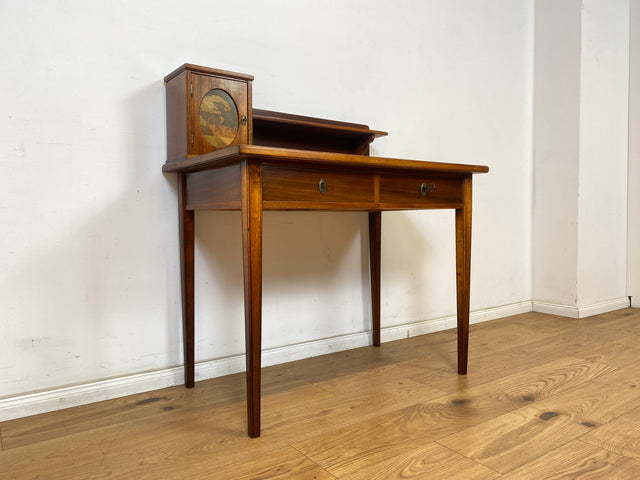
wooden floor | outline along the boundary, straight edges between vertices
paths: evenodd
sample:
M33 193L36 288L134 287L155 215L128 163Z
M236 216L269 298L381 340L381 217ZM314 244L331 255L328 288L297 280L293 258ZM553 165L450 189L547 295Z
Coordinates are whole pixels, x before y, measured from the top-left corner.
M262 437L252 440L246 436L243 373L197 383L195 390L177 387L1 423L0 479L8 479L254 479L510 479L640 479L640 309L626 309L580 320L530 313L471 326L469 375L456 375L455 331L448 331L310 359L263 369Z

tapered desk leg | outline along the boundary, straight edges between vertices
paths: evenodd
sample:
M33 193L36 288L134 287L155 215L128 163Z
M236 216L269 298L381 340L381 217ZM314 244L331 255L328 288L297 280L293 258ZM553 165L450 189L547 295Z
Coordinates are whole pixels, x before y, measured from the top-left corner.
M469 326L470 300L471 241L472 186L471 175L467 175L463 182L463 207L456 210L455 218L456 232L456 267L457 289L457 331L458 353L458 374L467 374Z
M195 358L194 353L194 211L186 209L186 173L178 173L179 226L180 243L182 307L183 323L183 341L185 386L189 388L194 387L195 376L194 371Z
M380 279L381 251L381 212L369 212L369 243L370 265L370 281L372 314L372 322L373 346L380 346L380 335L381 331L380 316Z
M262 296L262 186L260 165L254 163L249 160L244 160L242 164L242 197L241 201L244 285L245 319L246 357L247 412L248 416L248 434L251 438L260 436L261 370L261 318Z

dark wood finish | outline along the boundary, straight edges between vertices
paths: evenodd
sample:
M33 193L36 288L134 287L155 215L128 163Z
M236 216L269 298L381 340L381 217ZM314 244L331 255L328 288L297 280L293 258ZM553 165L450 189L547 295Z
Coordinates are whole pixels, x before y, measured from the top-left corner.
M387 132L376 130L371 130L367 125L319 118L253 108L253 117L262 124L271 123L276 123L280 124L285 132L295 131L296 127L311 127L331 133L333 135L338 135L342 134L346 136L371 135L375 137L386 136ZM287 137L283 137L284 142L288 141Z
M298 168L264 166L263 171L264 202L289 202L293 199L297 202L307 203L344 202L368 203L374 201L374 175L365 173L344 172L322 169ZM323 180L326 189L323 194L320 185Z
M187 209L241 210L241 169L239 164L234 164L219 168L187 174Z
M260 165L252 160L245 160L241 162L242 176L241 192L242 196L242 233L244 281L245 316L247 404L248 420L248 433L251 438L260 436L261 346L262 266L262 203L261 172Z
M238 130L235 138L229 145L252 143L252 121L251 117L252 109L252 84L253 76L189 64L185 64L165 77L167 112L167 151L169 160L178 160L219 150L205 140L199 122L200 106L203 98L210 90L221 89L231 96L238 111ZM244 116L245 122L241 122Z
M263 110L253 109L254 135L252 143L256 145L341 153L367 154L369 145L375 138L386 135L386 132L370 130L366 125L326 120L303 116Z
M433 204L433 203L456 204L462 204L462 193L460 183L457 178L439 177L435 176L389 175L382 178L380 182L380 202L387 203ZM422 189L423 183L425 188L424 193Z
M176 69L164 78L164 82L168 83L185 71L194 73L207 75L248 82L252 81L255 78L251 75L214 68L186 63Z
M166 172L190 172L214 168L236 162L241 158L259 158L266 164L276 164L303 167L317 165L341 167L351 167L372 169L376 168L389 172L393 169L399 169L399 173L409 174L426 172L431 176L444 173L449 175L459 173L485 173L489 171L487 166L411 160L352 154L345 154L329 152L311 151L241 144L196 157L182 159L174 161L168 160L161 169Z
M220 89L228 93L234 99L238 112L238 132L231 144L249 143L248 125L242 125L241 118L248 118L250 110L248 103L248 91L247 82L240 82L235 80L191 73L190 77L193 88L192 101L189 102L188 109L188 130L193 136L193 143L188 150L188 155L200 155L217 150L215 147L207 142L201 132L199 121L199 114L200 104L202 100L209 91L215 89Z
M183 70L174 76L173 81L165 83L167 120L166 121L167 137L167 158L170 160L177 160L186 158L188 150L187 133L187 110L186 106L188 101L187 80L187 71Z
M236 208L239 189L242 220L245 296L248 431L251 438L260 435L261 295L262 231L262 211L270 209L344 210L369 211L372 316L374 345L380 345L380 285L381 211L388 209L456 208L456 246L458 337L458 373L465 374L467 369L469 313L471 214L471 191L472 173L486 171L487 167L410 161L333 153L238 145L215 152L215 160L209 158L205 164L196 158L192 160L195 170L185 163L186 188L193 187L193 193L187 192L188 208L199 206L224 209ZM418 187L426 182L436 187L423 194ZM322 193L319 183L322 178L326 181L326 191Z
M244 280L247 411L249 437L260 436L262 265L262 211L267 210L294 210L357 211L369 212L369 233L372 327L373 345L380 346L380 299L381 211L388 210L428 209L455 209L457 290L458 352L458 372L464 374L467 370L469 315L471 225L471 174L488 172L487 166L431 162L369 156L369 143L387 132L371 130L367 125L313 118L252 108L252 76L186 64L167 76L167 100L168 158L162 171L179 173L179 188L185 367L185 381L188 387L194 383L194 292L193 277L194 209L241 210ZM221 88L230 94L247 120L231 146L215 150L199 136L198 112L202 97L213 88Z
M194 271L194 252L195 234L194 211L187 209L187 174L178 173L178 199L179 203L180 243L181 282L183 323L183 343L185 378L185 385L188 389L195 385L195 362L194 345L195 341L194 316L194 296L195 292Z
M463 204L462 208L456 209L455 217L456 239L457 318L458 365L458 374L467 374L468 354L470 293L471 247L471 233L472 193L472 180L471 175L467 175L462 179Z
M368 216L369 232L370 283L372 322L372 342L374 346L380 346L381 340L380 305L381 251L381 212L369 212Z

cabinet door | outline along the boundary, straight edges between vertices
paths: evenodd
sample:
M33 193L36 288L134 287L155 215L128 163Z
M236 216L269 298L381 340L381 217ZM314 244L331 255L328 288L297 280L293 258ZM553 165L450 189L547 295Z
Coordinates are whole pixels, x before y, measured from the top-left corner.
M199 74L191 73L189 91L190 96L188 118L189 129L188 142L188 154L192 156L205 154L223 148L241 143L249 143L249 125L248 84L242 81Z

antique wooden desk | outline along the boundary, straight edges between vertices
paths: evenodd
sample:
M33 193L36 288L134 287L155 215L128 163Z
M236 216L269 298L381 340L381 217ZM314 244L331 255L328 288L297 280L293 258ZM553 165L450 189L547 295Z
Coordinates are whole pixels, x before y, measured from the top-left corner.
M330 121L249 108L247 143L238 143L198 155L186 155L168 159L162 169L166 172L178 172L178 184L185 366L185 386L194 387L194 210L241 210L245 309L246 367L248 433L252 438L260 435L262 256L263 210L308 210L369 212L369 232L373 345L380 346L380 282L381 212L390 210L455 209L457 308L458 374L467 374L469 311L472 190L472 174L487 172L489 167L374 157L368 156L368 145L376 137L387 133L368 129L366 125ZM195 71L230 77L240 74L186 65L177 72ZM168 91L167 108L169 133L174 127L171 118L174 113ZM164 80L169 81L176 76L175 72ZM253 77L241 76L242 82Z

